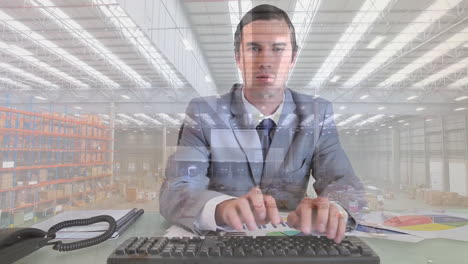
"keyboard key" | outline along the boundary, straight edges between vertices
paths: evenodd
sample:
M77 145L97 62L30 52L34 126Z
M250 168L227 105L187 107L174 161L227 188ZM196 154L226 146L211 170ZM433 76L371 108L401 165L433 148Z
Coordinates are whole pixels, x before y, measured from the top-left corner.
M303 254L306 256L315 256L316 254L315 250L311 247L309 246L308 245L305 249Z
M284 250L282 249L278 249L273 253L277 256L286 256L286 254Z
M320 247L316 247L316 252L318 256L327 256L328 254L327 252L323 247L319 246Z

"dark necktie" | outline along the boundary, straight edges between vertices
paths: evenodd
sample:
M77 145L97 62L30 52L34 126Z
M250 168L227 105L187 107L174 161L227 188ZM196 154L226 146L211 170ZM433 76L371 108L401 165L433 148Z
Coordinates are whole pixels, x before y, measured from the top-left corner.
M265 160L267 154L272 141L272 132L275 128L276 127L275 122L271 119L268 118L263 120L257 125L256 129L259 136L262 148L263 158Z

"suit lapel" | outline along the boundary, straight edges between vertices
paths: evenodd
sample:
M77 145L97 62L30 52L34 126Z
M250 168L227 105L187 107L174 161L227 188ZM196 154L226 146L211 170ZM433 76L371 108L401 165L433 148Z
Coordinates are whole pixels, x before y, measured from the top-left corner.
M264 170L262 178L262 185L268 181L268 179L276 175L284 162L289 149L295 136L298 125L298 118L295 112L296 106L288 89L285 94L285 99L281 116L279 121L268 153L265 162Z
M233 115L230 120L231 127L237 141L245 155L249 163L249 166L255 185L260 185L263 165L263 159L260 140L255 127L252 122L252 116L246 113L241 96L241 88L237 88L233 93L233 97L231 101L231 111Z

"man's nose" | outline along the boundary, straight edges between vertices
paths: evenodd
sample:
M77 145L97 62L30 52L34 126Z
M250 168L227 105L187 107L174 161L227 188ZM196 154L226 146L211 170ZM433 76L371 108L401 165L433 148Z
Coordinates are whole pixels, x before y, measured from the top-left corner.
M271 68L273 63L274 58L273 57L273 53L269 51L265 50L264 50L260 52L257 59L259 67L262 68Z

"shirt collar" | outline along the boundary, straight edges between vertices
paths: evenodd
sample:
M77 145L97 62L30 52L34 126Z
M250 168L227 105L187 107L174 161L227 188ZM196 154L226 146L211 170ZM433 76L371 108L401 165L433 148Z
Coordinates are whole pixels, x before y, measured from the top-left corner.
M253 119L256 123L258 125L262 120L270 118L271 119L276 123L274 124L278 124L282 110L284 103L285 98L285 94L283 94L283 99L281 103L275 111L275 112L270 115L265 115L253 105L245 98L244 89L243 87L241 91L242 93L242 100L245 107L247 113L251 115L252 115Z

